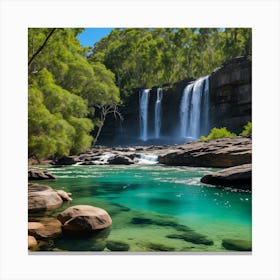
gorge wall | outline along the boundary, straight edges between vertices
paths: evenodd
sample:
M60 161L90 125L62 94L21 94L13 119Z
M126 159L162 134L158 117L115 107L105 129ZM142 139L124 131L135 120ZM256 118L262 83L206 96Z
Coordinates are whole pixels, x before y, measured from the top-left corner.
M148 114L147 132L149 141L142 141L140 138L139 93L142 89L139 88L135 89L121 109L121 113L124 119L123 122L114 119L113 116L108 117L99 140L99 144L110 145L117 145L121 144L126 145L133 145L148 144L172 144L180 142L180 105L184 89L195 79L187 79L170 85L162 86L161 117L160 139L155 139L155 130L154 126L155 116L155 103L157 99L157 90L158 86L152 87L149 93ZM251 60L245 57L239 57L227 61L209 75L209 129L216 127L227 127L231 132L240 133L247 122L251 121L252 95L251 76L252 78Z

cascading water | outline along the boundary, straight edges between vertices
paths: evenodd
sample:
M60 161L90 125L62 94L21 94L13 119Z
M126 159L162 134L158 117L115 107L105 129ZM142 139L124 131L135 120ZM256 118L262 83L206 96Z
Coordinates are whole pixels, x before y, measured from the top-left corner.
M148 107L149 101L150 89L143 89L139 94L139 111L140 129L140 139L144 141L146 141L148 138Z
M181 137L185 137L197 139L203 134L205 135L208 134L209 110L209 81L208 76L197 79L194 83L188 85L184 90L180 106L180 115L181 133Z
M203 97L202 106L203 110L202 111L202 120L201 131L201 135L207 136L209 133L209 79L210 78L206 77L204 85Z
M155 133L155 138L160 138L161 120L161 103L163 94L162 89L163 88L157 88L157 99L155 103L155 121L154 125Z
M193 88L193 84L189 84L184 90L180 106L180 113L181 131L181 137L186 137L189 126L189 122L191 107L190 109L191 104L190 102L192 94Z

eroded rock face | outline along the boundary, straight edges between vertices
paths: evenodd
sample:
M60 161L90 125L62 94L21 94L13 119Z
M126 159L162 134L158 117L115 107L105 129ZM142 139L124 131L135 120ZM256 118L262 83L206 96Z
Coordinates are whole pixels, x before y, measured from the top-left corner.
M51 209L54 209L62 205L63 201L59 194L49 186L36 184L28 184L28 211L31 212L43 211Z
M58 215L57 219L61 222L63 226L63 230L65 233L81 235L84 234L89 234L94 232L98 230L104 229L110 227L112 224L112 220L108 213L103 209L95 207L88 205L77 205L68 208Z
M247 190L251 190L252 184L252 164L245 164L243 165L239 165L234 167L228 168L215 172L208 174L201 178L201 182L204 183L214 185L231 187L235 187L241 189Z
M235 166L244 164L251 163L252 159L252 142L251 138L241 137L237 137L232 139L228 138L223 138L214 140L206 141L205 142L201 141L193 142L178 146L174 152L174 150L170 152L163 155L159 156L159 163L169 165L180 166L207 167L219 167L223 168Z
M29 170L28 173L28 179L31 180L45 180L56 179L54 175L49 172L42 170Z
M246 57L237 57L227 61L224 63L210 75L210 93L211 91L210 99L210 127L227 127L228 130L238 133L242 132L242 127L249 121L251 121L252 95L252 87L251 83L252 71L252 62Z

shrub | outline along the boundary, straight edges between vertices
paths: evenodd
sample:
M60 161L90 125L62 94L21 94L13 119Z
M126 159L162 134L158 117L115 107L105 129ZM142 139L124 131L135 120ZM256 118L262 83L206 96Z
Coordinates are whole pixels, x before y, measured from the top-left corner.
M202 141L206 141L214 139L224 138L225 137L232 138L236 137L236 134L234 133L232 133L225 128L227 127L218 128L214 127L210 132L208 136L201 136L200 139Z
M243 128L244 128L240 135L243 136L247 136L252 134L252 122L248 122Z

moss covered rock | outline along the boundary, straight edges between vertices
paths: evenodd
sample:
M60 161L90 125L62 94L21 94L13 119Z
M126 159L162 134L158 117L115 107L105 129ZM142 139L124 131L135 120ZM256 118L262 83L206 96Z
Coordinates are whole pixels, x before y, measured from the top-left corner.
M225 249L239 251L251 251L252 249L252 245L251 241L246 240L234 239L223 239L222 241L222 245Z
M167 246L163 244L155 243L147 243L146 247L151 250L154 251L174 251L175 249L175 248Z
M111 241L107 241L106 246L110 251L128 251L130 247L129 244L126 243L121 241L117 241L109 240Z
M213 241L209 239L204 235L197 233L193 231L188 231L190 232L185 232L182 234L172 234L165 236L168 238L178 239L182 239L182 240L196 244L213 245L214 243Z

